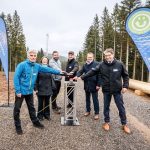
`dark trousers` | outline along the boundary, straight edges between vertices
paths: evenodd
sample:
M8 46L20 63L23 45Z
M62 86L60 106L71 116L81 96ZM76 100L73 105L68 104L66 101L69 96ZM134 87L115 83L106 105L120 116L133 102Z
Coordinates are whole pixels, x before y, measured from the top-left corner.
M86 111L89 112L91 111L91 105L90 98L92 94L92 96L93 102L95 114L99 114L99 105L98 96L98 92L89 92L85 91L86 97Z
M123 96L122 96L121 92L113 93L115 94L105 93L104 91L103 95L104 93L104 118L105 122L110 122L110 118L109 114L110 108L109 110L112 95L113 95L115 102L116 105L118 109L120 118L121 120L122 125L125 125L127 122L125 109L123 100Z
M21 126L20 114L20 110L22 105L23 100L25 99L28 109L31 121L34 123L34 122L38 121L37 117L36 116L36 112L34 107L33 98L33 94L29 94L31 95L22 95L21 98L16 96L15 99L15 104L13 113L15 126L18 127L16 126Z
M42 96L38 95L38 112L37 117L39 118L43 118L43 116L48 117L50 116L50 106L49 108L50 95L46 96Z
M53 92L52 98L51 99L52 103L52 107L54 110L57 106L57 103L56 102L57 96L59 93L61 85L61 81L55 81L56 87L57 89L54 91Z

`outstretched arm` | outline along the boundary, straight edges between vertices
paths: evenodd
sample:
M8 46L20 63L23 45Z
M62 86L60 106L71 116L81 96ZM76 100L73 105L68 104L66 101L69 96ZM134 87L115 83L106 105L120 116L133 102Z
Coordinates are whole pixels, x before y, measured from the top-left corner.
M38 64L39 66L39 72L43 72L48 73L60 75L61 71L59 70L54 69L49 67L44 67Z
M100 69L100 64L99 64L94 68L93 68L85 74L81 76L81 80L82 78L84 81L84 79L98 74Z

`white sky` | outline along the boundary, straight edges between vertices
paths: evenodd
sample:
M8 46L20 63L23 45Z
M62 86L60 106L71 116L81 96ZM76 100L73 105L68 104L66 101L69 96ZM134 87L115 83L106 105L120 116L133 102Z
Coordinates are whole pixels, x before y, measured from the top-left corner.
M67 51L72 50L76 52L82 49L85 36L90 26L91 25L96 14L100 17L101 16L105 6L109 9L110 13L111 12L116 2L121 3L121 0L0 0L0 14L2 11L6 14L11 13L12 15L16 9L23 25L24 33L26 37L26 45L31 49L38 49L42 48L46 51L47 46L46 45L46 34L49 34L48 44L50 54L54 50L58 50L62 56L67 56Z

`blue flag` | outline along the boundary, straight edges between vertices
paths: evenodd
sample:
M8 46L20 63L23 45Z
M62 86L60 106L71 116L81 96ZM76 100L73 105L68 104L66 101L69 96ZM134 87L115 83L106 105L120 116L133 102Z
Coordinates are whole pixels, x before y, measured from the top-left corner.
M128 33L134 42L142 57L150 73L150 8L142 7L137 9L136 9L131 12L128 16L126 20L126 29Z
M1 17L0 19L0 57L2 64L2 66L4 70L7 80L8 80L8 44L7 39L6 26L4 21Z

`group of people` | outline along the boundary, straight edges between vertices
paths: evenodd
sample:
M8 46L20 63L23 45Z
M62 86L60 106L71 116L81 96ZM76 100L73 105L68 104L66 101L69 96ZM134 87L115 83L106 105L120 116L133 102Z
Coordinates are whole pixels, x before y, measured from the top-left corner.
M23 100L25 99L29 112L30 117L34 127L43 129L44 125L40 122L44 119L50 120L50 99L52 104L52 108L54 112L60 114L61 107L57 104L57 97L59 93L61 86L61 81L63 74L65 77L65 81L69 81L71 77L74 82L81 78L84 82L84 86L86 101L86 108L84 116L86 117L90 115L91 111L91 105L90 96L92 95L93 102L94 108L94 120L99 120L99 108L98 91L102 86L102 90L104 97L104 120L103 129L107 131L110 129L110 124L109 109L112 95L113 96L117 107L119 111L121 122L123 129L126 133L130 133L130 129L127 125L127 121L126 114L123 101L122 93L125 93L129 85L129 76L122 62L115 59L113 49L109 48L104 51L104 56L105 58L103 62L96 62L94 59L94 54L90 52L87 55L87 59L85 63L79 71L79 65L75 58L75 55L73 51L68 51L68 60L65 71L62 71L61 64L58 51L53 51L51 61L45 55L41 59L41 64L36 63L37 53L35 50L29 50L27 53L27 59L19 64L16 69L14 77L15 97L15 102L13 115L14 117L14 122L17 134L21 134L23 133L21 125L20 114L20 110ZM38 98L38 109L37 114L34 106L33 99L33 93L34 89L36 93ZM73 92L69 95L69 99L73 104ZM68 101L67 109L71 107L71 105ZM68 86L67 91L70 90ZM123 86L122 83L122 78L123 80Z

